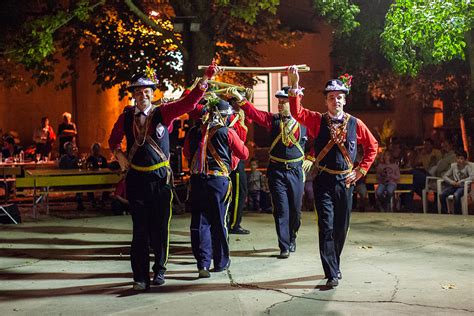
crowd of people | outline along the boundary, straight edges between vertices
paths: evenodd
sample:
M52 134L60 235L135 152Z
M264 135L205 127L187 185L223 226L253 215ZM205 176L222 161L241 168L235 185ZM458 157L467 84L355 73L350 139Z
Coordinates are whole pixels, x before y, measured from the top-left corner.
M64 145L68 142L76 143L77 129L70 113L66 112L62 114L63 120L59 125L57 135L54 131L47 116L41 118L41 125L37 128L34 129L32 140L34 145L26 147L22 146L18 133L14 131L3 133L0 138L0 144L2 148L1 159L7 162L13 162L26 159L30 159L38 161L42 160L47 161L51 159L52 151L54 145L57 139L58 143L57 147L60 154L56 158L60 158L67 152Z
M461 147L454 149L456 142L450 139L443 140L437 149L434 145L434 141L429 138L425 139L420 147L406 145L397 138L393 138L385 149L378 154L370 172L377 174L376 190L373 184L366 184L363 177L356 186L358 210L365 211L368 200L372 202L373 210L387 211L391 200L393 199L395 190L399 189L404 192L399 195L400 208L406 211L413 211L422 206L412 202L417 198L422 199L423 190L431 190L440 195L442 213L448 213L446 201L449 195L454 195L455 204L454 209L454 214L461 214L461 199L464 193L463 182L468 181L474 181L474 165L467 161L467 154ZM436 192L436 182L426 181L428 176L444 180L442 192ZM404 183L399 184L401 174L413 176L413 184ZM429 207L432 212L437 212L437 202L432 202ZM371 190L375 192L375 198L368 198L367 192ZM456 190L452 188L454 180L456 182L455 186ZM438 200L435 195L434 201Z

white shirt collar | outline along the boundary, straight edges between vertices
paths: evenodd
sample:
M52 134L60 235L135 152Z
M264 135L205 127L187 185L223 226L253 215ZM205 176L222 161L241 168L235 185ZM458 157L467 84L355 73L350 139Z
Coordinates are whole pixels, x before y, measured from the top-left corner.
M144 116L148 116L149 113L152 108L152 105L151 104L142 112L146 115ZM135 113L133 114L137 114L141 112L139 108L137 107L135 107Z
M344 115L344 111L343 111L337 116L333 116L329 111L327 112L330 118L332 119L336 119L338 120L343 119Z

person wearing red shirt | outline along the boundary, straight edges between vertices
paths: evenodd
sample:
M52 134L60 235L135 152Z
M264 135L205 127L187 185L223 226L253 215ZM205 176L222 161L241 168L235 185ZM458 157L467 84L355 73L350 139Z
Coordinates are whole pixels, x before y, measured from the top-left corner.
M242 97L235 88L229 88L228 93L239 99L240 107L253 122L267 129L271 133L272 144L269 150L270 157L267 172L268 181L273 204L273 213L280 251L278 259L285 259L289 257L291 252L296 252L296 238L301 222L302 197L304 189L304 183L303 162L305 157L304 150L306 139L306 129L293 118L290 114L288 100L288 87L283 88L274 95L279 99L278 107L279 113L276 114L256 109L250 102Z
M227 119L232 113L232 109L227 101L218 98L208 101L209 117L205 123L201 125L200 129L188 134L185 144L184 153L187 159L191 161L190 167L191 173L191 204L192 208L191 231L191 241L193 253L196 259L200 278L210 278L210 265L213 260L214 272L225 271L230 265L227 224L227 212L232 195L230 176L230 172L236 168L240 160L248 159L249 152L243 141L234 129L227 126Z
M135 106L126 109L119 117L113 128L109 141L109 145L123 169L128 169L126 180L126 189L132 215L133 227L133 236L130 255L134 281L133 289L139 291L147 290L150 286L149 269L150 271L149 248L153 249L155 260L153 267L154 275L152 282L155 286L165 284L165 274L169 251L169 227L172 213L171 206L172 196L171 170L169 162L169 130L174 119L194 109L204 94L207 88L207 79L215 75L218 70L218 66L212 65L207 68L203 78L187 96L175 102L164 103L157 107L152 104L157 82L152 78L139 75L134 78L128 88L135 100ZM127 142L127 153L121 152L121 142L125 135Z
M245 169L245 160L240 160L235 170L233 170L231 174L233 197L229 209L229 234L250 234L249 230L242 227L241 226L243 211L248 192L247 187L247 175ZM229 101L234 111L234 112L230 117L228 121L229 122L228 126L234 129L239 137L244 142L246 141L248 128L247 127L252 121L246 116L244 111L240 109L235 98L233 98Z
M52 146L56 139L56 135L50 125L49 118L47 117L41 117L41 128L39 128L34 131L33 140L36 145L36 154L40 154L43 157L47 157L49 160Z
M321 113L303 108L300 103L302 96L302 91L299 87L299 76L297 66L291 66L288 70L289 81L292 88L289 92L290 108L292 116L299 122L307 128L308 135L315 139L314 148L316 155L315 164L319 171L314 180L313 186L318 217L320 254L325 276L328 280L327 286L333 287L338 285L342 275L340 269L340 257L348 231L352 206L352 197L355 182L365 175L376 157L378 144L373 135L362 121L343 111L349 91L351 78L347 75L342 78L345 82L339 79L334 79L327 82L324 92L326 99L327 113ZM353 168L356 157L358 142L362 145L364 152L362 160L357 167Z

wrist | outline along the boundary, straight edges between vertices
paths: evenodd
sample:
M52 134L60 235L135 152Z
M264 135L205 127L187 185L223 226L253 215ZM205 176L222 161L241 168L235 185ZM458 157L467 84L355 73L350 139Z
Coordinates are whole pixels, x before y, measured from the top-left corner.
M205 91L207 90L208 86L208 81L206 80L208 80L205 76L199 81L198 85L200 89L200 90Z
M244 98L240 99L242 100L237 101L237 103L239 106L239 107L245 104L246 104L247 100Z

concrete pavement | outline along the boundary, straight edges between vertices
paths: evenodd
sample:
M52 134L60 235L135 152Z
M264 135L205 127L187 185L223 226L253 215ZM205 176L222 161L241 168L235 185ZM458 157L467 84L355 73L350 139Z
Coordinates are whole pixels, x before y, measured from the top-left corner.
M466 315L474 313L474 242L473 217L430 214L353 213L351 228L343 255L342 273L343 279L339 287L331 290L326 288L317 248L317 229L314 213L305 213L297 242L297 252L285 260L277 259L278 250L272 215L266 214L245 214L243 226L251 230L251 235L230 235L232 264L228 272L213 273L211 279L198 279L195 262L190 249L189 229L190 215L173 216L170 255L166 285L153 288L150 292L138 294L130 290L132 277L128 254L131 237L131 220L128 216L75 219L44 218L40 221L16 225L0 225L0 315L141 315L153 313L161 315L426 315Z

